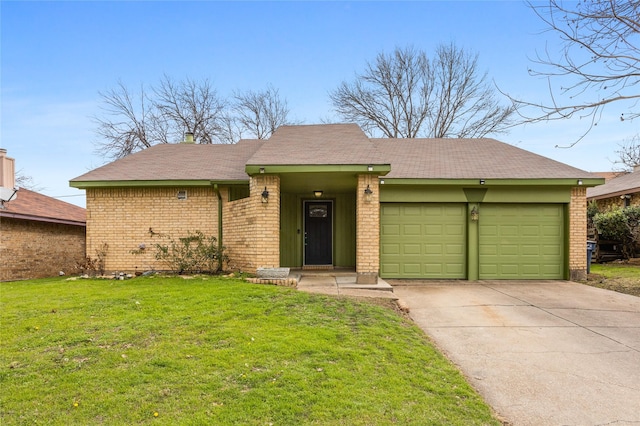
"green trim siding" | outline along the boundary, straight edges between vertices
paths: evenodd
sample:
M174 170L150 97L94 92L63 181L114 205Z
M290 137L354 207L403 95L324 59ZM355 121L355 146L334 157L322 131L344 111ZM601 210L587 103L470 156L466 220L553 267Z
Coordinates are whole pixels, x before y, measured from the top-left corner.
M358 174L374 174L380 176L386 175L390 172L391 168L390 164L379 164L371 165L373 170L369 170L369 165L355 164L342 164L332 165L328 164L322 165L249 165L245 166L245 172L249 175L254 175L262 173L267 174L294 173L315 173L338 172L350 172ZM264 169L261 173L260 169Z
M421 185L434 186L455 186L476 187L507 186L541 186L545 187L552 186L568 186L573 187L577 186L592 187L603 184L606 181L602 178L567 178L561 179L557 178L519 179L482 179L484 183L480 183L480 179L441 179L399 178L384 178L380 179L380 185L396 186L400 185L405 186ZM577 181L582 181L581 186Z
M188 186L193 187L210 186L216 184L223 186L226 185L244 185L248 184L248 179L246 180L212 181L210 180L174 180L140 181L70 181L69 183L70 187L82 189L89 188L129 187L186 187Z
M332 200L334 209L333 231L334 235L333 242L333 264L337 267L355 267L356 261L355 238L355 209L356 203L355 194L324 194L322 198L316 199L304 194L281 193L280 255L280 266L299 268L303 266L303 201Z
M299 202L299 197L295 194L281 193L280 198L281 202L280 213L280 266L285 267L302 267L302 239L301 202Z
M569 203L571 198L571 187L541 187L537 186L529 187L473 187L469 188L463 187L429 186L425 185L397 186L390 186L380 185L380 202L387 202L476 202L480 201L494 203Z

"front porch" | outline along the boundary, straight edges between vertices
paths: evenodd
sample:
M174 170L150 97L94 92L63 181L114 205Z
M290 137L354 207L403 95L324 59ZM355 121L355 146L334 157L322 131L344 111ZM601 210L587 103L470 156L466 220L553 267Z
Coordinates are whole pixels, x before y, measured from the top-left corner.
M329 172L307 173L298 172L271 174L264 168L250 179L251 197L261 201L257 206L256 239L262 247L256 247L256 267L286 267L305 272L306 277L312 276L310 272L325 271L332 274L349 269L358 285L377 285L379 270L379 192L378 178L372 166L370 170L345 170ZM347 285L339 272L335 284Z
M290 270L289 279L296 279L298 290L316 293L340 295L365 295L362 291L366 291L366 295L371 296L371 291L376 291L376 297L393 298L393 289L391 285L379 277L377 277L377 282L372 284L360 284L357 282L358 276L354 268L338 268L331 270L308 270L296 268Z

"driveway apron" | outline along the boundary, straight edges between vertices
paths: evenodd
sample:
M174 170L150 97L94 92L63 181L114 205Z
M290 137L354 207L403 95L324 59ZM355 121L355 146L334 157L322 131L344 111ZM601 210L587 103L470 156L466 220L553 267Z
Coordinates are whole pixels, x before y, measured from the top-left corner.
M411 283L390 281L394 286L394 293L408 305L412 319L429 335L436 344L462 371L471 383L502 419L513 425L608 425L640 424L640 298L565 281L507 282L500 281Z

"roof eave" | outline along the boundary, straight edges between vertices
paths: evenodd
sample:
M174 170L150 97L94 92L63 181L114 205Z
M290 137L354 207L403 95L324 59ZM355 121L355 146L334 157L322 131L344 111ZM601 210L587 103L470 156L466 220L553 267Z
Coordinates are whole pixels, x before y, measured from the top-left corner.
M604 183L604 179L600 178L587 178L583 179L577 178L535 178L529 179L525 178L515 179L480 179L476 178L450 179L428 178L384 178L382 180L385 185L426 185L457 186L475 186L479 187L494 186L553 186L576 187L593 187Z
M26 220L51 223L62 224L86 227L86 221L80 221L68 219L54 218L40 216L8 212L4 211L0 211L0 217L7 218Z
M248 183L248 179L229 179L227 180L120 180L88 181L70 181L68 186L80 189L95 188L133 187L197 187L210 186L214 184L219 184L236 185Z
M590 200L598 200L617 197L623 195L628 195L638 193L640 193L640 187L636 188L630 188L613 192L592 196L588 196L587 199Z
M338 164L292 165L269 164L255 165L245 165L245 172L251 176L259 174L305 173L320 173L343 172L349 172L359 174L371 174L379 176L386 176L391 170L391 164Z

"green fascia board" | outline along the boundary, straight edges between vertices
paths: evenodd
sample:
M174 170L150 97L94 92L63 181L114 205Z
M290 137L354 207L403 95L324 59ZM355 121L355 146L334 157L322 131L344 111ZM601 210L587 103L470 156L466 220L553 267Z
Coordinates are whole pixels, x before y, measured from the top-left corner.
M156 180L152 181L70 181L68 186L75 188L83 189L92 188L105 188L128 187L198 187L209 186L217 184L224 185L236 185L247 184L249 180L234 180L222 181L200 180Z
M371 174L381 176L388 174L391 170L390 164L376 164L370 165L366 164L322 165L266 165L249 165L245 166L245 171L248 175L267 174L298 173L320 173L343 172L349 172L359 174ZM368 170L370 166L372 170Z
M479 188L491 186L556 186L575 187L577 186L592 187L603 184L606 181L602 178L574 179L560 179L556 178L546 179L484 179L484 184L480 184L480 179L434 179L388 178L381 179L381 185L412 185L435 186L454 186L475 187ZM582 184L577 184L580 179Z
M419 202L494 203L569 203L571 198L571 187L563 186L507 186L479 187L449 186L388 185L384 184L380 189L380 202Z

